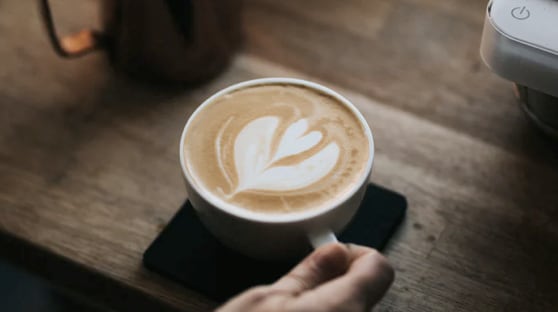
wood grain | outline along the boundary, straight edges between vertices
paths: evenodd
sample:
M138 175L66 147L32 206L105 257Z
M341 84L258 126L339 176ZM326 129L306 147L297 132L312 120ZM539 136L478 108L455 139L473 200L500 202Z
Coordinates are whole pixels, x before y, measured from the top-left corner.
M483 68L477 53L486 1L399 0L389 1L296 1L246 0L244 20L245 48L223 75L203 86L185 90L149 86L131 81L112 72L102 53L71 61L59 60L50 49L32 1L0 1L0 36L6 44L0 46L0 254L70 289L121 310L151 310L174 309L203 312L215 304L199 294L150 273L141 267L141 254L185 199L178 163L178 137L187 118L202 100L224 86L251 78L269 76L300 77L318 81L347 95L361 110L374 131L377 148L373 181L404 193L410 202L407 219L385 253L398 271L394 285L377 310L383 311L552 311L558 303L558 149L530 126L517 107L509 84ZM63 1L56 12L62 26L73 31L95 16L96 1Z

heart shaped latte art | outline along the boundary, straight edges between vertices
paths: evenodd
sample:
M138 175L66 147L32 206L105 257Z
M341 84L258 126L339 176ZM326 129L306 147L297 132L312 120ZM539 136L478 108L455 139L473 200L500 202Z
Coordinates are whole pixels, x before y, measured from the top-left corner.
M247 124L239 133L234 141L234 160L237 176L237 183L229 197L245 191L272 191L281 192L298 190L310 186L326 176L334 169L340 154L340 149L337 143L331 142L318 151L301 160L290 165L274 165L279 161L288 157L299 155L310 150L318 145L324 137L320 131L308 131L309 125L307 119L303 118L291 124L281 135L277 148L273 149L272 144L281 120L274 116L265 116L254 120Z

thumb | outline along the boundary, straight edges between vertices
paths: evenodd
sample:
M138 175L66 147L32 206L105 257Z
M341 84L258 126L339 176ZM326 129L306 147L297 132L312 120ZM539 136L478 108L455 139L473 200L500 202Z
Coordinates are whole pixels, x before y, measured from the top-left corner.
M317 249L288 273L271 286L273 289L286 292L293 295L312 289L328 281L345 273L350 265L351 258L349 252L345 246L338 243L334 243L323 246Z

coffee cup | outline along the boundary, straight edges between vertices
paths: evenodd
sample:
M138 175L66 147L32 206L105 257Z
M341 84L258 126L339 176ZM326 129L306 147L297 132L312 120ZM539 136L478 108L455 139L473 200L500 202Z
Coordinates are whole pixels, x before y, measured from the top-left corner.
M186 122L180 141L180 162L189 199L202 222L212 234L225 245L243 254L260 259L285 259L299 257L321 245L337 241L336 234L343 230L354 216L363 198L372 168L374 153L374 139L366 120L351 102L331 89L309 81L289 78L263 78L239 83L221 90L203 102Z

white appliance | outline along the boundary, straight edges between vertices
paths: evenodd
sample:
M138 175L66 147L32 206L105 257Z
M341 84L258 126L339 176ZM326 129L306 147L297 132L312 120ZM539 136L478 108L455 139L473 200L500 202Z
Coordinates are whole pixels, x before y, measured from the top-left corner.
M502 77L514 82L517 88L517 94L527 115L543 130L558 139L558 0L493 0L488 3L481 45L481 57L489 68Z

